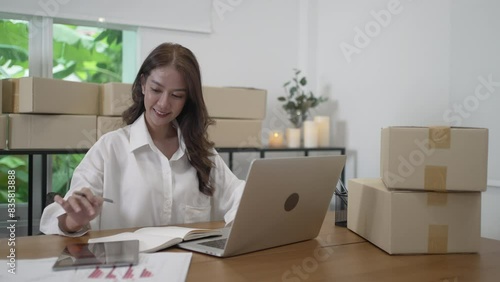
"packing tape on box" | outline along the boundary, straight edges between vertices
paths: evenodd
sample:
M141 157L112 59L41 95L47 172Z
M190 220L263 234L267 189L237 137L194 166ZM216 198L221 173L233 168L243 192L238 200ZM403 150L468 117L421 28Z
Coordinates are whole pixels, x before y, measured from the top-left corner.
M447 178L447 167L445 166L425 166L424 185L424 190L445 191L447 186L446 180Z
M429 127L429 140L428 144L429 148L438 149L450 149L451 145L451 129L450 127L440 126L436 126L434 127Z
M428 253L447 253L448 251L448 225L429 225L428 234Z
M435 193L429 192L427 198L427 206L446 206L447 204L448 193Z
M12 112L15 113L19 113L19 98L20 100L19 93L19 85L20 87L19 79L13 79L12 82Z

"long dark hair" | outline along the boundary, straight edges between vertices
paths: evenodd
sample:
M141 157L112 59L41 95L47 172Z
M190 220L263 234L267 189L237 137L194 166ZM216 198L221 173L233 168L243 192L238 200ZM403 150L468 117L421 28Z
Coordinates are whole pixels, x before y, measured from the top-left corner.
M183 109L177 118L186 147L186 152L191 165L196 169L199 182L199 191L205 195L212 196L214 192L214 188L210 180L210 172L215 164L208 158L214 154L210 151L215 143L208 141L207 127L215 122L208 116L208 112L203 98L202 91L201 75L199 65L195 56L190 50L180 45L171 43L163 43L156 47L148 56L143 63L138 73L132 86L132 91L133 105L123 112L122 116L123 120L126 124L131 124L140 117L145 110L144 101L141 84L141 76L145 81L154 69L161 67L173 66L182 76L188 88L187 99Z

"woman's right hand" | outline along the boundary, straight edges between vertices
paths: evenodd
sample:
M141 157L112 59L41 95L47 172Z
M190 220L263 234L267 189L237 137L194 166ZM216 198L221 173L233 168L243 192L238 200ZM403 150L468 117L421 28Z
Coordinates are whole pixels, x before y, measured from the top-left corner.
M67 212L58 218L60 227L63 231L71 233L72 232L77 232L85 226L99 214L102 208L103 198L99 196L94 195L89 188L84 188L79 191L85 196L78 195L74 193L65 200L59 196L55 196L54 201L61 205L61 207Z

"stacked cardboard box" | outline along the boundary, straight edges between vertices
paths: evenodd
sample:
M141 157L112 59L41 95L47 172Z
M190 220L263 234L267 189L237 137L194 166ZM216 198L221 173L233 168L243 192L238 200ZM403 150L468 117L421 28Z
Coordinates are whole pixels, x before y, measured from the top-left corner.
M11 79L2 79L4 80L0 80L1 86L0 88L2 93L2 103L1 101L2 106L0 109L1 109L3 113L10 113L13 111L12 107L13 103L12 98L13 100L13 84Z
M89 148L96 142L96 115L98 111L98 85L91 83L74 82L42 78L27 77L16 79L4 80L7 86L3 87L2 108L8 115L8 149L84 149Z
M5 115L0 114L0 149L5 149L7 146L7 135L8 125L7 120L8 122L8 117Z
M120 128L125 126L121 117L122 113L132 105L132 84L126 83L118 83L114 82L112 83L105 83L100 86L100 102L99 115L97 118L97 139L99 139L103 134Z
M261 139L262 123L266 113L266 104L267 94L265 90L246 88L218 87L212 87L204 86L203 91L204 99L208 110L209 116L215 120L216 124L209 127L208 131L209 137L215 144L216 147L236 147L240 148L251 147L262 147Z
M3 106L2 107L3 101L3 92L7 92L3 90L4 86L6 89L9 82L7 80L4 84L4 80L0 80L0 150L6 148L7 136L7 121L8 117L7 116L2 114Z
M242 88L233 88L211 87L203 87L203 93L209 116L215 120L216 124L209 127L208 131L210 139L219 147L261 147L261 139L262 121L265 117L266 105L266 92L262 90ZM119 128L124 126L121 117L122 112L132 104L131 95L131 91L132 85L123 83L108 83L102 85L100 91L100 111L97 120L97 136L98 138L105 133Z
M121 115L132 103L132 84L122 83L108 83L100 85L91 83L65 81L45 78L26 77L17 79L2 80L2 94L0 107L7 115L0 120L0 130L8 128L8 148L13 149L50 149L73 148L79 149L90 148L103 134L124 126ZM266 107L266 91L257 89L222 87L203 87L204 98L210 117L216 121L215 125L209 127L208 131L209 137L218 147L261 147L261 140L262 122L265 117ZM0 148L4 137L0 132Z
M391 127L382 129L381 154L381 179L353 179L349 181L348 228L357 233L390 254L447 253L470 253L479 251L481 211L481 192L486 190L487 174L488 130L480 128L434 127Z

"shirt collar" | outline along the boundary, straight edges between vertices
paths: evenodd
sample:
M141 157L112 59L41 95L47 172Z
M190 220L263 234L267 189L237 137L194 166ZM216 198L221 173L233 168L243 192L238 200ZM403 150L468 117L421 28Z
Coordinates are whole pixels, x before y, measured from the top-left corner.
M149 145L151 149L155 150L156 148L153 142L147 127L144 115L144 113L131 125L130 138L129 151L132 152L141 147L147 145ZM173 120L173 125L177 130L177 134L179 141L179 149L175 152L170 160L175 160L179 159L184 155L186 148L180 127L177 120Z

